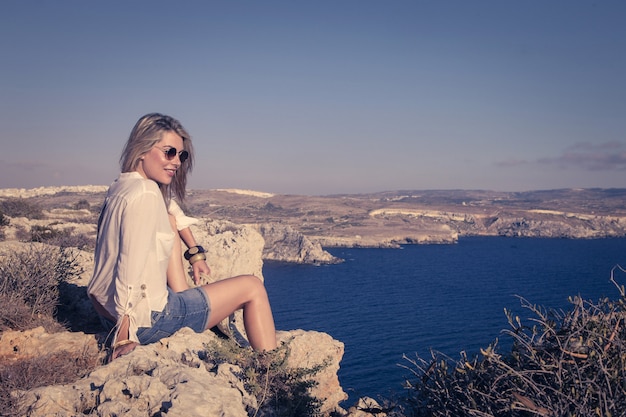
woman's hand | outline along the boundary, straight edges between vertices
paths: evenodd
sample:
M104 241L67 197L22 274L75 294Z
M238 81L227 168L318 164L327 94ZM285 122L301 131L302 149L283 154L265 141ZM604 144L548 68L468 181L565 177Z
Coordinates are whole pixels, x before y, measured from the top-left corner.
M201 274L208 275L210 275L211 272L205 260L200 260L198 261L197 261L192 264L193 276L193 280L196 285L200 285L200 280Z
M110 361L127 354L133 351L138 344L139 343L129 340L129 333L130 319L128 315L124 315L119 325L118 334L118 339L112 347L112 353L111 351Z

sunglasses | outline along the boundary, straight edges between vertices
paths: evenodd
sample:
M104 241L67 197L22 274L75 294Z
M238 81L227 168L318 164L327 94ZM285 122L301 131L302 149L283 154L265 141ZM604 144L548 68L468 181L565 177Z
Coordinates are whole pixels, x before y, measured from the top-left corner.
M169 160L173 160L176 155L178 154L180 162L183 163L188 159L189 155L189 153L185 150L178 152L176 148L172 147L171 147L167 149L162 149L168 161Z

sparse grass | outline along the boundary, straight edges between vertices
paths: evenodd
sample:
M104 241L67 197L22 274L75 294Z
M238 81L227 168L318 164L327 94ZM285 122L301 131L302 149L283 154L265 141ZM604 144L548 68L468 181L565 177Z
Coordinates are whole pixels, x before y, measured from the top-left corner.
M42 219L45 217L42 209L40 205L22 198L8 198L0 201L0 211L10 217L25 217L29 219Z
M102 363L98 351L86 350L79 352L63 351L17 361L4 362L0 361L0 416L15 417L27 415L27 404L21 403L25 391L32 389L49 385L71 383L86 375Z
M55 229L50 226L45 226L33 225L31 228L31 236L29 240L32 242L42 242L49 241L57 237L61 232L59 230Z
M436 352L431 352L431 358L407 359L415 378L406 384L409 391L407 403L412 416L462 417L471 416L620 416L626 407L626 320L624 288L620 286L620 300L601 299L596 303L575 297L570 298L572 309L567 312L558 312L534 305L522 299L522 306L534 315L527 325L507 311L510 328L504 332L514 340L510 355L497 354L497 341L470 360L463 351L459 360L455 361Z
M322 364L308 368L291 368L286 365L289 354L288 342L270 353L260 353L247 349L242 349L231 340L225 340L207 345L205 361L211 366L216 367L220 364L225 363L236 365L243 370L241 377L244 381L246 390L256 398L258 406L256 410L249 410L249 416L275 416L279 417L296 416L319 416L322 401L312 396L310 391L317 383L311 378L328 365Z
M91 250L95 249L95 237L90 237L84 234L77 234L73 233L73 228L58 229L51 227L58 224L49 224L51 225L43 226L33 225L31 228L30 238L28 240L32 242L43 242L63 248L77 248L81 250Z

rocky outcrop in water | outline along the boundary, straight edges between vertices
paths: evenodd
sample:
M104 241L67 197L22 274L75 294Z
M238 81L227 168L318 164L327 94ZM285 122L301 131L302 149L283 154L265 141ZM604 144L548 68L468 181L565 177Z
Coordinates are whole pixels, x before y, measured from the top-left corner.
M265 244L263 251L263 258L266 260L306 264L331 264L341 262L341 260L333 256L328 252L324 250L319 242L314 243L308 238L288 225L284 225L277 223L264 223L254 226L264 238Z

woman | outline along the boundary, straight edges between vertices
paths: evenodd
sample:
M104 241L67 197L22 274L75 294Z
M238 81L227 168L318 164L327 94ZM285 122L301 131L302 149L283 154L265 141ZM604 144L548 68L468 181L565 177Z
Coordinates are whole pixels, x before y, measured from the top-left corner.
M186 179L193 165L193 149L190 136L176 119L162 114L153 113L144 116L136 123L125 146L120 160L122 172L109 189L99 218L94 273L88 287L88 293L97 311L105 323L116 330L113 341L112 359L130 352L139 344L153 343L185 327L201 332L214 326L237 309L243 308L244 324L251 346L258 351L271 350L276 347L276 338L273 318L266 291L261 281L253 275L239 276L190 289L185 276L182 258L182 249L176 218L181 216L178 206L170 202L174 197L182 202L185 196ZM195 244L188 228L183 227L180 234L192 246L184 255L192 264L206 260L203 249ZM195 265L194 272L196 283L199 271L208 272L208 267Z

